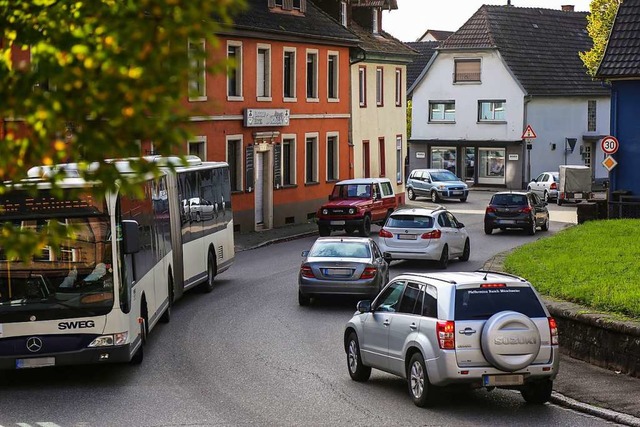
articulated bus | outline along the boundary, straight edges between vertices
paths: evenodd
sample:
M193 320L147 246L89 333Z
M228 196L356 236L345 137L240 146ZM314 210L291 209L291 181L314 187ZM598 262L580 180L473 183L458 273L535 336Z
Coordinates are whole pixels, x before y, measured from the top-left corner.
M97 198L88 191L90 185L79 178L73 165L63 165L66 175L61 185L69 193L69 197L55 198L43 179L36 196L17 189L0 196L0 224L10 222L17 226L38 230L52 220L74 226L75 236L61 243L59 251L46 248L29 263L7 258L0 247L0 370L66 365L118 362L141 363L146 338L157 323L170 321L172 304L187 290L198 286L207 293L213 289L215 275L228 269L234 258L233 222L230 191L229 169L227 163L205 162L194 156L187 156L188 166L177 162L174 170L164 166L160 177L150 178L144 183L144 197L108 193L104 198ZM171 157L149 157L163 166L179 160ZM128 161L115 161L121 171L126 173ZM41 176L42 168L33 168L29 176Z

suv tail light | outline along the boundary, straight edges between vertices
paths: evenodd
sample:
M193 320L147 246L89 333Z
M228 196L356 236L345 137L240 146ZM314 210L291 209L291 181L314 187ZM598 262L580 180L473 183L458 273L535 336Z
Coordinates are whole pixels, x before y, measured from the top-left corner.
M366 267L362 273L360 277L360 279L370 279L376 276L377 270L375 267Z
M451 350L455 349L455 321L443 321L437 322L437 328L436 326L438 341L440 349L444 349Z
M393 236L393 234L392 233L388 231L383 228L384 229L381 229L379 233L379 237L386 238L392 238Z
M556 183L554 182L550 184L550 189L553 190L557 190L557 188L558 188Z
M558 331L557 324L554 318L550 317L548 319L550 331L551 340L551 344L554 345L558 345L559 343Z
M526 206L519 210L519 212L524 213L531 213L532 209L530 206Z
M439 239L441 236L441 230L437 229L423 234L421 235L421 239Z
M496 211L495 207L494 207L490 205L486 209L486 213L495 213Z
M309 278L315 278L315 276L310 266L302 266L300 271L302 276L302 277Z

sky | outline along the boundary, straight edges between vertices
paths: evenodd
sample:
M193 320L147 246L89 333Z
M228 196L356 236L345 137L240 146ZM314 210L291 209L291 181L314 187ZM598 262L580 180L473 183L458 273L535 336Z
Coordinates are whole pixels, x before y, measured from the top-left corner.
M398 10L384 12L382 21L384 30L404 42L416 41L427 29L455 31L469 19L483 4L500 5L506 5L508 0L398 0ZM511 0L511 4L518 7L539 7L551 9L561 9L561 5L571 4L575 6L575 11L589 11L590 0Z

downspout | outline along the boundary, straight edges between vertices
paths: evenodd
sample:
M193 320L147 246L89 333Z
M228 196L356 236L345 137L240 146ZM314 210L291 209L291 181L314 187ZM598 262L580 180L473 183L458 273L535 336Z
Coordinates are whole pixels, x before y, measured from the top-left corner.
M357 54L355 58L350 60L349 69L349 98L351 101L349 105L350 116L348 132L349 162L349 178L352 179L355 177L355 161L354 156L355 144L353 140L353 113L355 110L354 102L352 94L353 92L353 79L351 78L352 68L355 65L366 60L366 52L360 48L356 48Z
M619 138L618 131L618 91L615 86L611 85L611 128L610 130L611 134L617 138ZM611 192L617 187L616 182L616 172L609 172L609 179L610 180L609 187L609 200L611 200Z
M526 188L527 183L530 182L530 156L531 150L526 150L527 143L523 139L522 144L522 156L523 160L526 159L526 163L523 162L522 173L522 188ZM528 109L528 104L532 99L532 95L525 95L524 98L523 121L523 133L525 128L525 126L528 125L527 117Z

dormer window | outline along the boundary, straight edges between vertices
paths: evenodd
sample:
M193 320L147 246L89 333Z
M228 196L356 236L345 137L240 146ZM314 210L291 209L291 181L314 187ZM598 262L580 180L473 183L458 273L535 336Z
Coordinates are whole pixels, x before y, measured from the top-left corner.
M373 34L379 34L379 10L375 7L372 11L372 26Z
M292 5L293 9L296 10L301 10L302 6L302 0L293 0Z
M272 12L283 12L304 13L306 9L306 0L268 0L268 6Z
M347 2L345 1L341 1L340 4L340 22L342 26L347 27L348 16L347 13Z

